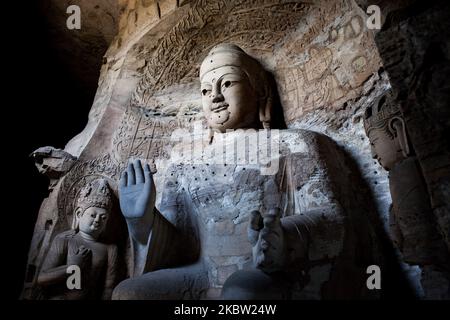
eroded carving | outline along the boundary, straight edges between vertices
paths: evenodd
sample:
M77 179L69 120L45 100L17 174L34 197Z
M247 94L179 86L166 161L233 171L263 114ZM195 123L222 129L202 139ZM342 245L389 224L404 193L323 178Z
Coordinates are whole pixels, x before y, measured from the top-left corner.
M33 152L30 156L34 159L36 166L41 174L48 176L50 180L49 189L52 190L58 181L60 177L70 170L75 163L77 158L68 153L63 150L48 146L39 148Z
M161 41L149 60L142 78L132 99L131 105L152 107L146 103L157 90L169 85L192 80L196 75L199 69L191 67L199 62L206 52L219 42L233 42L239 45L245 45L264 51L270 50L275 42L283 36L286 30L295 25L308 9L308 4L297 2L281 2L268 0L264 1L217 1L213 2L202 0L195 3L186 15ZM221 21L224 16L228 17L225 23ZM270 10L271 14L267 16L267 10ZM283 19L283 25L278 22ZM205 29L205 22L209 23ZM221 35L218 39L217 35Z
M58 234L54 239L44 262L37 280L38 285L44 288L45 298L52 299L76 300L83 299L110 299L112 291L117 281L117 270L118 262L117 249L115 245L102 243L99 239L106 228L112 207L112 193L105 179L97 179L84 186L80 192L74 208L75 221L72 230ZM73 265L80 269L74 273L79 277L71 283L75 288L69 287L68 280L69 275L74 272Z
M409 140L407 129L394 94L390 92L384 96L373 106L367 109L365 113L364 126L371 143L372 155L389 173L389 181L392 200L392 205L390 215L390 228L392 237L402 253L404 261L412 265L420 266L423 274L422 285L427 299L439 299L448 298L450 286L449 273L450 257L443 238L445 232L439 222L433 214L429 196L418 161Z

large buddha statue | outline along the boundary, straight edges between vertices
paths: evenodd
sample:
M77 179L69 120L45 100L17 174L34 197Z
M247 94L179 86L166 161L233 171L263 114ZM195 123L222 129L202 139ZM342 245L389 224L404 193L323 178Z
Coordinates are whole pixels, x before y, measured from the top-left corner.
M371 297L378 294L366 288L366 267L373 263L370 229L366 220L367 206L354 195L359 186L349 182L352 174L336 145L325 136L304 130L279 130L273 127L273 92L266 72L257 61L235 45L221 44L212 49L201 64L200 75L203 110L209 129L209 134L193 135L173 149L184 150L184 155L172 158L166 174L164 184L155 186L149 165L137 160L131 161L121 177L119 188L119 198L122 212L127 222L132 248L132 267L131 278L124 280L114 290L113 299L185 299L224 298L228 299L303 298L307 299ZM155 208L156 191L162 193L159 208ZM245 147L243 152L238 146L242 142Z
M395 98L394 92L390 91L375 104L366 110L364 120L365 129L370 141L373 157L378 160L385 170L389 171L389 183L392 200L390 215L390 230L391 236L401 253L404 261L408 264L418 266L422 269L421 282L425 298L437 299L450 298L450 259L449 252L444 239L448 238L448 228L443 227L438 223L439 219L433 215L430 199L420 166L419 162L409 141L406 125Z

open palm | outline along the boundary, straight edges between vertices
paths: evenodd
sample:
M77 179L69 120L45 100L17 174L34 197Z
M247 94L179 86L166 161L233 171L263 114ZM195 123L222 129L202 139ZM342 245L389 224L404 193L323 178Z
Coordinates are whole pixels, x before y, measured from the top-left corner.
M143 218L147 212L151 214L156 192L150 168L148 164L146 164L144 169L140 160L136 160L129 163L127 169L122 172L119 187L119 200L122 213L126 219Z

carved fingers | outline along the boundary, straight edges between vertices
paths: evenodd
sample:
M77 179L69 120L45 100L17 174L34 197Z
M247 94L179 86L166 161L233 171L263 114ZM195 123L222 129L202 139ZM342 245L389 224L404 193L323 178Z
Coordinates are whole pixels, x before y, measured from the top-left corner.
M127 184L128 186L136 184L136 173L135 163L131 162L129 162L127 168ZM136 167L140 166L140 161L138 166L136 166Z
M277 208L269 210L264 216L263 219L263 227L260 233L260 243L261 249L263 253L267 253L271 247L275 249L279 248L281 244L283 231L281 225L280 214L280 210Z
M254 247L253 251L254 261L256 267L268 272L274 271L282 268L284 261L284 247L285 249L284 232L281 223L281 211L277 208L268 210L265 214L261 215L259 212L252 212L249 227L249 239Z
M259 236L259 232L263 227L263 219L260 213L260 212L255 210L251 212L250 219L247 232L248 232L248 237L249 241L252 245L252 246L256 245Z
M279 236L282 231L281 226L281 212L278 208L274 208L263 214L256 210L251 212L249 224L248 229L248 237L250 242L255 245L258 240L260 236L266 239L272 236L272 235Z
M135 175L135 183L138 184L144 183L144 172L141 161L139 160L134 160L133 164Z
M147 162L144 167L143 176L143 183L147 184L151 184L153 180L151 167L150 166Z
M275 228L281 226L281 220L280 222L281 214L281 210L278 208L273 208L264 214L263 218L263 222L264 228L268 228L270 229Z
M91 250L90 249L85 247L86 246L80 246L77 250L75 254L80 256L84 258L86 258L91 254Z
M154 196L155 191L151 168L148 164L144 164L139 160L137 159L129 162L126 169L122 173L119 184L119 199L122 212L126 218L142 218L151 206L150 204Z
M148 183L152 183L152 171L148 163L143 166L141 160L136 159L128 163L127 169L122 172L119 184L119 187L122 188L138 184Z
M80 267L81 268L82 267L88 262L92 255L92 253L91 249L85 247L85 246L82 245L79 247L73 252L69 256L67 261L68 265L76 265Z
M119 183L119 188L121 189L126 187L127 183L127 171L123 171L121 174L121 175Z

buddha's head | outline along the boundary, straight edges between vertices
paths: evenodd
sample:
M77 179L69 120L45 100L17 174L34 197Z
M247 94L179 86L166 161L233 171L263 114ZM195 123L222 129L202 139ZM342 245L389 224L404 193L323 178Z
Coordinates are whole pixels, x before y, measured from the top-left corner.
M75 216L75 222L74 229L87 235L88 235L94 239L98 238L104 230L108 221L112 206L112 195L107 182L105 179L98 179L89 183L81 190L76 203Z
M364 125L366 133L370 141L373 158L377 159L383 168L389 171L399 162L406 158L410 155L410 150L406 130L405 123L401 115L400 111L391 94L389 93L381 98L377 104L366 109L364 117Z
M200 76L203 111L210 128L216 131L224 132L228 129L251 128L270 128L270 118L272 103L272 97L267 74L260 64L236 45L228 44L221 44L214 47L208 54L202 63L200 69Z

